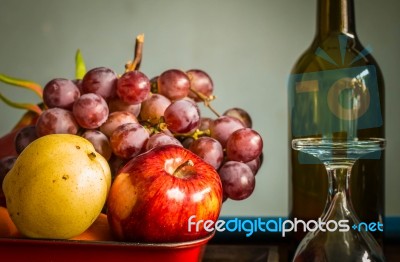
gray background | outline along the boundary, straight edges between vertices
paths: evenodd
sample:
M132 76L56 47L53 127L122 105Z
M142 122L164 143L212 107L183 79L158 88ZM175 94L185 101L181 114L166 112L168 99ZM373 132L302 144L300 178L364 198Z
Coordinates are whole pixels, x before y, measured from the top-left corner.
M145 33L144 57L141 70L150 77L154 76L169 68L178 68L182 69L199 68L206 70L214 80L217 99L213 104L221 114L227 108L236 106L244 108L252 115L255 129L263 135L265 150L265 162L257 177L256 190L249 199L239 202L229 201L224 204L222 215L273 216L286 216L288 211L287 136L287 81L290 70L295 61L311 42L315 31L316 0L291 1L287 0L223 0L217 1L149 0L145 1L119 0L112 1L98 0L61 1L43 0L0 0L0 73L32 80L44 86L53 77L74 78L74 56L77 48L81 49L88 68L107 66L120 73L126 61L131 59L135 35ZM400 206L398 201L400 197L399 156L400 140L399 135L400 91L398 79L400 64L400 19L398 15L400 4L395 0L376 1L372 0L355 0L358 35L365 46L373 46L373 54L379 63L384 74L386 85L386 121L388 145L387 150L386 215L400 215ZM0 135L7 134L23 112L0 103ZM29 93L0 83L0 92L20 102L38 102L37 98Z

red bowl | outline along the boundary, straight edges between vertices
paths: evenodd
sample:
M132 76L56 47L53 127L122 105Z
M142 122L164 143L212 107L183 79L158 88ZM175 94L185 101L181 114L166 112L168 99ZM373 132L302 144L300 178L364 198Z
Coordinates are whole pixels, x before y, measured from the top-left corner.
M94 261L98 262L105 261L121 261L172 262L183 261L188 262L201 261L206 244L213 237L213 233L204 238L192 241L175 243L141 243L119 242L107 241L109 242L73 240L49 240L27 239L0 238L0 253L1 261L39 261L43 262L50 261L55 261L59 262L66 261L86 261L84 262Z

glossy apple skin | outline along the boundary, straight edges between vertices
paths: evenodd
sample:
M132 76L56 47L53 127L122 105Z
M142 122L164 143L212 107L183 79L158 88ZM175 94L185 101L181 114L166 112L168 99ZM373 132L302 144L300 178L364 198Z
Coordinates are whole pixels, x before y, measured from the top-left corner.
M161 243L188 241L198 239L206 236L211 233L206 231L201 226L197 232L194 225L189 233L188 226L188 220L192 215L197 217L191 221L208 220L217 221L222 205L222 188L219 176L215 169L189 150L173 145L158 147L131 160L121 169L114 181L110 191L107 204L108 210L108 220L112 231L117 239L124 241ZM184 165L179 168L178 176L171 175L176 168L190 160L193 165Z

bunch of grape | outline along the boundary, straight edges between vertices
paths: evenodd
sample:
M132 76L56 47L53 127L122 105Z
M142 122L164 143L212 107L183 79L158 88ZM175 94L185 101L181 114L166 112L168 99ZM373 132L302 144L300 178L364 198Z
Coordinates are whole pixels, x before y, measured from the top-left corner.
M98 152L107 159L114 175L129 160L156 147L169 144L182 146L195 153L216 169L220 175L225 199L242 200L250 196L255 188L255 176L262 163L263 139L252 127L252 120L248 113L239 107L226 110L221 116L211 105L211 101L215 99L213 81L207 73L198 69L184 71L177 69L169 69L152 78L147 77L139 68L141 59L143 35L137 37L134 60L126 64L123 75L117 75L111 68L101 67L81 72L76 79L55 78L48 82L42 90L44 108L35 124L21 129L15 137L15 147L18 154L30 143L39 137L50 134L63 133L79 135L90 141ZM15 156L0 162L0 179L15 161ZM216 116L215 118L205 117L200 112L199 103L204 103ZM83 68L77 59L77 70Z
M184 71L176 69L170 69L151 79L138 70L127 71L119 77L112 69L99 67L86 72L82 80L71 80L60 78L53 79L46 84L43 90L43 99L45 108L35 125L22 128L16 137L16 148L19 154L30 142L43 135L59 133L77 134L91 141L97 151L105 157L109 162L114 174L129 160L153 148L168 144L183 146L198 155L215 168L220 173L225 199L241 200L250 196L255 187L255 176L261 164L263 141L261 137L252 127L252 120L247 112L239 108L232 108L214 118L202 117L198 104L203 102L215 112L209 104L213 97L213 81L207 73L198 69Z

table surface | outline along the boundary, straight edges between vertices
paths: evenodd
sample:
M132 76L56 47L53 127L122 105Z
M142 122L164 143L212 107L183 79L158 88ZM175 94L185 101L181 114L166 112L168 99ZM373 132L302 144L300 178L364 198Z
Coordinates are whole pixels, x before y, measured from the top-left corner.
M208 244L204 253L202 262L232 262L230 261L239 262L283 262L290 261L288 257L288 249L284 244L281 243L277 244L259 244L255 245L239 244L230 244L226 245L222 244ZM400 261L400 241L398 242L385 243L384 249L387 262L396 262Z
M209 243L204 251L203 262L228 262L232 261L239 262L257 262L262 261L273 262L277 261L282 262L290 261L289 257L289 246L285 239L278 233L256 233L248 238L243 235L243 233L232 233L226 234L217 232L213 239ZM385 217L385 228L384 251L387 262L400 262L400 217ZM279 219L274 217L269 219Z

